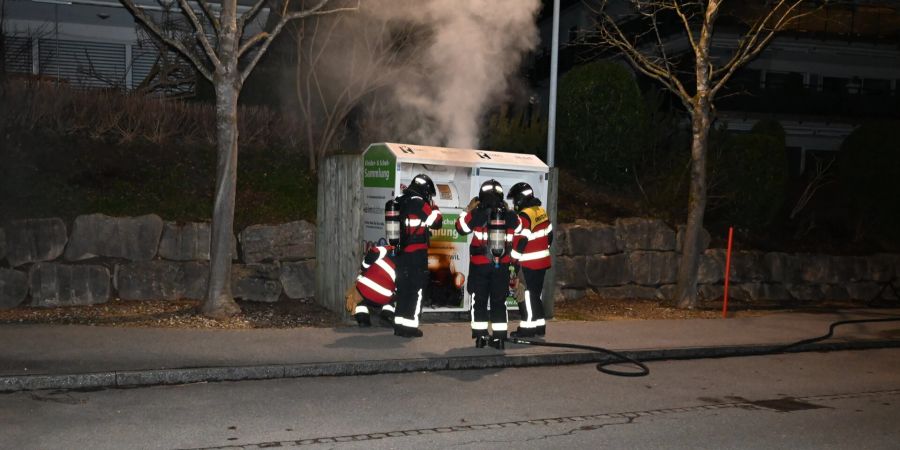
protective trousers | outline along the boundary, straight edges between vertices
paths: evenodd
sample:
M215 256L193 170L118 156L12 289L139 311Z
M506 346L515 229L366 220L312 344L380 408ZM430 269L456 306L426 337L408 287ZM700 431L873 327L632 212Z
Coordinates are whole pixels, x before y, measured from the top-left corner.
M542 294L546 269L533 270L523 267L521 269L523 274L525 285L524 301L519 303L519 312L521 317L520 328L529 328L533 329L545 325L544 305L542 299Z
M468 285L468 289L473 301L471 312L471 319L472 337L488 336L488 325L490 321L492 331L492 337L507 339L507 324L508 320L505 300L508 289L509 271L509 264L500 264L498 268L492 264L470 264Z
M378 303L368 300L364 299L356 304L354 311L354 314L364 314L368 315L372 312L370 311L379 310L392 313L395 311L395 307L393 303L390 303L382 305Z
M397 304L394 321L395 325L410 328L417 329L419 325L419 315L421 311L423 298L429 277L427 266L427 249L411 252L401 252L396 258L397 276L396 296Z

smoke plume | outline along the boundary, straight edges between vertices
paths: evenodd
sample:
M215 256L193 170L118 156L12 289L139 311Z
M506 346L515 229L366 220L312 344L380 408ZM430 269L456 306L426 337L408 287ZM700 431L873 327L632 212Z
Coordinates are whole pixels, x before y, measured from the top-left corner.
M327 31L330 38L317 44L310 41L305 51L317 56L316 65L318 92L336 101L345 86L364 84L368 86L343 121L355 121L361 128L359 139L387 140L477 149L480 125L487 108L503 99L524 55L537 45L539 37L534 18L540 9L540 0L362 0L360 11L347 17L319 19L330 23L316 23L319 34Z

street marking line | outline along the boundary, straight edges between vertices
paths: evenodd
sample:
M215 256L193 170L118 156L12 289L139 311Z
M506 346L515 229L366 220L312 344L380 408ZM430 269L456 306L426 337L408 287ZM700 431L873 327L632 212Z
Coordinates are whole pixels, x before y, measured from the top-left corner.
M446 426L351 435L335 436L257 443L192 448L187 450L213 450L242 448L247 449L268 448L288 445L298 446L355 441L365 441L439 433L443 434L464 431L474 431L488 429L508 428L522 426L544 426L570 422L598 420L625 419L632 421L642 417L706 411L713 409L724 409L735 408L764 411L778 411L780 409L764 406L766 401L745 401L725 402L684 407L585 415L480 424ZM791 401L806 402L851 399L876 396L900 395L900 388L891 390L863 392L857 393L831 394L801 397L790 397Z

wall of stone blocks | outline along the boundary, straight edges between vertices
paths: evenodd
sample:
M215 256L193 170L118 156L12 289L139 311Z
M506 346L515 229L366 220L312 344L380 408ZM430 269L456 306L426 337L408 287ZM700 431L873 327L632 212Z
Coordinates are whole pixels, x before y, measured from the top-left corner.
M70 225L58 218L29 219L6 222L0 229L0 309L25 305L47 307L104 303L115 298L132 301L149 300L201 299L205 296L209 255L210 224L201 222L181 223L166 221L153 214L137 217L113 217L95 214L78 216ZM683 233L658 220L624 217L611 224L581 221L556 227L554 246L557 258L557 301L573 300L594 292L603 298L632 299L666 299L673 296ZM830 300L897 300L895 291L886 284L900 279L900 254L845 256L737 250L732 258L730 300L751 303L809 303ZM275 225L255 225L245 228L233 239L233 293L236 298L263 302L310 298L315 295L316 227L305 220ZM709 249L709 235L703 238L698 290L701 300L718 300L723 294L725 249Z
M595 292L602 298L621 299L670 299L674 293L682 239L682 226L677 231L658 219L622 218L611 224L582 221L558 227L555 250L557 257L559 301L576 299ZM886 254L851 256L838 256L819 254L795 254L738 250L733 253L730 274L729 300L748 303L787 304L818 302L829 300L896 300L896 292L887 284L900 279L900 255ZM698 292L702 301L719 300L723 294L726 250L709 248L709 234L704 234L702 241L703 250L699 272Z
M202 299L206 294L209 254L210 224L201 222L179 223L166 221L153 214L136 217L112 217L100 214L78 216L70 225L58 218L29 219L9 221L0 228L0 308L11 308L21 305L48 307L105 303L114 298L125 300L151 300ZM232 288L235 298L253 301L272 302L282 299L313 298L315 290L315 226L303 220L276 225L253 225L242 230L232 243L233 267Z

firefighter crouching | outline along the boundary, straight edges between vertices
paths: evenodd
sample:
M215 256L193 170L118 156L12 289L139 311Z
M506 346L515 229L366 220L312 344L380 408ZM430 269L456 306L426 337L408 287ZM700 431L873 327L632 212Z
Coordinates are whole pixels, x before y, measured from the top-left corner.
M478 196L472 200L464 213L460 215L456 223L457 231L464 235L473 234L470 246L470 263L467 289L472 297L473 305L470 312L472 334L476 347L481 348L488 344L496 348L503 348L507 337L507 312L505 304L509 278L510 248L518 221L516 214L508 209L504 200L502 186L495 180L488 180L482 184ZM492 331L489 338L489 324Z
M395 247L388 245L373 247L367 252L361 268L361 273L356 279L355 287L362 299L356 303L353 309L354 317L360 327L371 327L370 310L380 308L380 318L387 323L392 324L394 319L395 309L393 304L396 281Z
M514 237L511 254L512 258L522 270L525 283L524 300L518 304L521 320L516 331L512 333L513 337L545 336L546 328L542 295L545 273L551 265L550 247L553 239L552 225L546 211L541 205L541 201L533 196L533 190L529 184L520 181L511 188L507 197L512 200L521 225Z
M430 229L440 229L442 225L442 214L433 201L436 190L433 181L426 174L419 174L414 177L401 196L395 199L399 206L400 231L400 248L395 259L397 272L396 277L396 288L397 305L394 320L394 334L403 337L422 337L422 332L418 329L424 291L428 282L427 258Z

